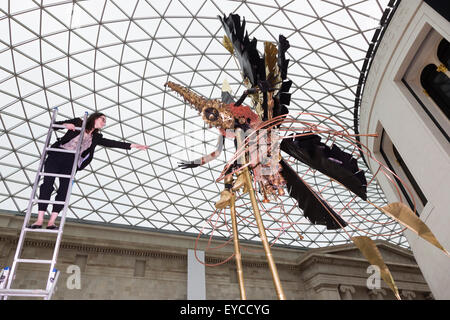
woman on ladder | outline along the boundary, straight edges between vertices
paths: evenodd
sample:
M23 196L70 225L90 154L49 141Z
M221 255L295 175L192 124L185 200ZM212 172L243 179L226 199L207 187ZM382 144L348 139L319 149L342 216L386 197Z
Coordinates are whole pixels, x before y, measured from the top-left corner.
M99 145L107 147L126 149L136 148L142 150L150 148L144 145L134 144L106 139L98 132L106 125L106 116L102 113L97 112L90 115L87 119L78 162L77 167L77 171L84 169L92 160L96 146ZM75 154L71 153L49 151L44 166L44 173L50 173L71 175ZM65 135L51 146L51 148L61 148L69 150L75 150L80 136L80 131L74 129L77 127L82 127L82 118L74 118L74 119L55 122L55 124L63 125L68 130ZM39 200L50 200L55 177L45 175L43 183L40 187ZM70 179L68 178L59 178L59 186L55 201L65 201ZM48 203L38 203L38 217L36 222L28 227L34 229L41 228L43 223L45 213L47 209ZM63 209L64 205L60 204L54 204L51 216L47 225L47 229L57 229L55 221L60 211Z

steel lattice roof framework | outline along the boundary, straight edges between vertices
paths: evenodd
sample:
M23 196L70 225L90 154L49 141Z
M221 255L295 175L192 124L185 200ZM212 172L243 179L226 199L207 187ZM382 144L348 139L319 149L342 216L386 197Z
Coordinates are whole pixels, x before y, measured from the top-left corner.
M353 132L353 108L358 80L370 40L387 5L388 0L307 0L227 1L211 0L193 1L183 0L161 1L138 0L38 1L4 1L0 2L0 210L22 211L26 209L53 107L59 106L59 119L81 116L86 112L100 111L107 115L107 125L103 131L107 137L152 146L146 151L98 148L94 160L87 169L78 173L67 217L77 220L196 234L204 227L211 229L206 222L214 210L222 184L214 182L222 170L225 161L233 155L233 143L226 141L227 151L207 166L185 170L177 168L178 161L210 152L216 145L217 132L204 126L197 114L172 93L165 90L164 83L171 80L186 86L208 98L220 98L223 80L228 80L236 98L245 90L237 63L221 44L224 32L217 16L234 12L246 18L249 35L259 40L276 42L281 32L291 43L287 58L291 59L288 76L294 82L290 113L294 115L303 110L332 116ZM304 241L291 229L286 232L268 231L269 240L277 238L277 244L298 247L318 247L349 242L345 234L312 225L302 216L301 209L291 210L290 218L304 235ZM345 218L363 230L379 233L397 233L401 228L396 224L386 224L388 218L366 203L355 203L360 217L344 214ZM323 193L329 202L338 208L353 197L344 189L332 184ZM299 164L296 169L318 190L324 188L329 181ZM252 225L241 223L239 232L242 239L258 241L258 231ZM385 198L377 183L368 188L369 200L378 205L386 204ZM409 247L401 233L385 238L393 243ZM222 221L214 235L228 237L227 221ZM279 223L264 215L266 227L276 229ZM284 206L289 211L294 204L287 199ZM361 159L358 166L366 168ZM367 223L366 217L376 221Z

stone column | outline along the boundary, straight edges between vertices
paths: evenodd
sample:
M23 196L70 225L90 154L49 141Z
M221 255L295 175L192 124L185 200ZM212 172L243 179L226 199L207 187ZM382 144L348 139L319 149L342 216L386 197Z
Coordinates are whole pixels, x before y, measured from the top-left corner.
M8 261L7 261L10 250L9 246L7 246L7 242L5 241L0 241L0 266L5 266Z
M316 287L315 288L315 292L317 293L318 299L322 300L340 300L340 297L338 289L336 285L328 284L322 284Z
M368 294L370 299L373 300L384 300L384 296L386 296L386 291L383 289L373 289L368 292Z
M7 266L11 267L13 261L13 257L15 252L16 247L12 248L12 246L10 242L6 240L2 241L0 241L0 268L3 268Z
M416 298L416 294L413 291L407 290L402 290L401 294L403 298L405 298L407 300L414 300L412 299Z
M356 293L355 292L355 288L353 286L345 285L340 285L339 287L339 291L342 293L341 298L342 296L342 300L352 300L352 294Z

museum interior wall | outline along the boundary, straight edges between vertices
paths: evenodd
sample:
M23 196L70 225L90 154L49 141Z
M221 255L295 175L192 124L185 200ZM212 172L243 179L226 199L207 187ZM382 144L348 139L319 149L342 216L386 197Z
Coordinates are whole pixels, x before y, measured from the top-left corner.
M209 240L201 238L196 244L197 235L185 236L171 233L73 222L66 223L57 266L60 273L53 299L187 299L188 267L188 250L205 251L205 263L212 266L204 267L205 287L205 300L239 300L240 296L234 258L227 260L233 253L232 243L216 250L205 250ZM374 275L367 261L353 244L311 249L272 247L272 252L276 262L285 294L288 299L330 299L395 300L393 293L383 281L371 281ZM433 299L431 292L411 252L405 249L384 241L375 241L392 274L402 298L416 300ZM242 253L245 289L248 299L273 299L277 298L262 246L255 243L242 243ZM0 266L11 265L24 216L0 212ZM40 266L21 264L14 283L17 288L39 288L45 285L49 269ZM44 234L30 236L26 242L23 254L25 258L45 258L50 256L54 239ZM208 245L212 248L223 246L224 240L215 239ZM75 278L78 271L79 279Z
M360 141L368 147L377 160L367 159L369 167L373 173L379 169L378 161L388 167L406 184L397 192L387 177L380 175L376 177L389 202L401 201L408 204L431 230L444 248L450 248L450 234L448 230L450 218L450 196L450 156L449 140L450 126L450 96L448 90L450 84L448 67L449 61L450 22L425 1L411 0L401 2L387 28L369 70L362 97L359 124L360 134L377 133L377 139L362 137ZM407 238L415 258L436 299L450 299L450 258L441 251L407 229L404 233Z

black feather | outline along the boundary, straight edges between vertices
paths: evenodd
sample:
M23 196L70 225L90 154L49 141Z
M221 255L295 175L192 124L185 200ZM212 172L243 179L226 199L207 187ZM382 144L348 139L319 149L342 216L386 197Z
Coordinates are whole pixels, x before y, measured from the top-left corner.
M253 87L258 87L263 93L263 99L261 106L264 112L262 119L264 121L268 119L268 99L267 94L268 90L272 90L270 82L266 77L266 69L264 56L261 56L257 50L257 38L250 40L246 31L245 33L245 18L241 19L239 15L235 14L230 14L229 16L219 17L221 21L226 34L233 44L235 54L240 65L243 75L247 78ZM288 106L290 102L291 95L289 91L293 81L286 81L289 59L285 59L285 54L290 46L289 41L281 34L278 43L278 54L277 63L281 78L283 82L280 88L274 98L273 117L288 114Z
M287 72L289 61L290 60L285 58L285 54L290 46L289 42L283 35L279 35L278 48L278 55L277 62L280 73L280 76L283 81L281 87L278 92L274 97L274 111L273 113L274 117L284 114L288 114L288 107L290 103L291 95L289 92L292 85L292 81L286 81L287 76Z
M248 78L253 87L257 86L260 81L265 81L266 79L264 58L262 58L257 50L257 40L255 37L250 41L248 34L245 30L245 19L244 17L241 23L239 14L230 14L227 18L224 14L223 18L219 16L226 34L231 41L233 45L236 57L240 64L244 77Z
M276 95L273 97L274 101L273 116L276 117L283 114L288 114L289 111L287 106L290 104L291 95L289 92L290 89L292 84L292 81L288 80L290 81L284 81Z
M286 51L288 50L290 46L289 42L283 35L279 35L278 50L278 62L277 60L278 65L281 75L281 80L285 80L287 76L287 70L289 62L289 59L286 59L285 56Z
M367 182L363 171L358 168L357 161L352 155L343 151L334 144L331 148L325 144L320 142L321 139L319 135L312 134L293 138L287 138L282 141L280 148L286 153L307 165L340 182L351 191L363 199L367 200L366 190L367 186Z
M347 224L320 196L307 186L303 180L298 175L283 158L280 162L282 169L281 173L286 182L289 195L297 201L299 206L303 211L305 217L314 224L325 225L328 230L333 229L339 229L347 226Z
M281 93L280 96L280 104L284 105L288 105L290 104L291 94Z

